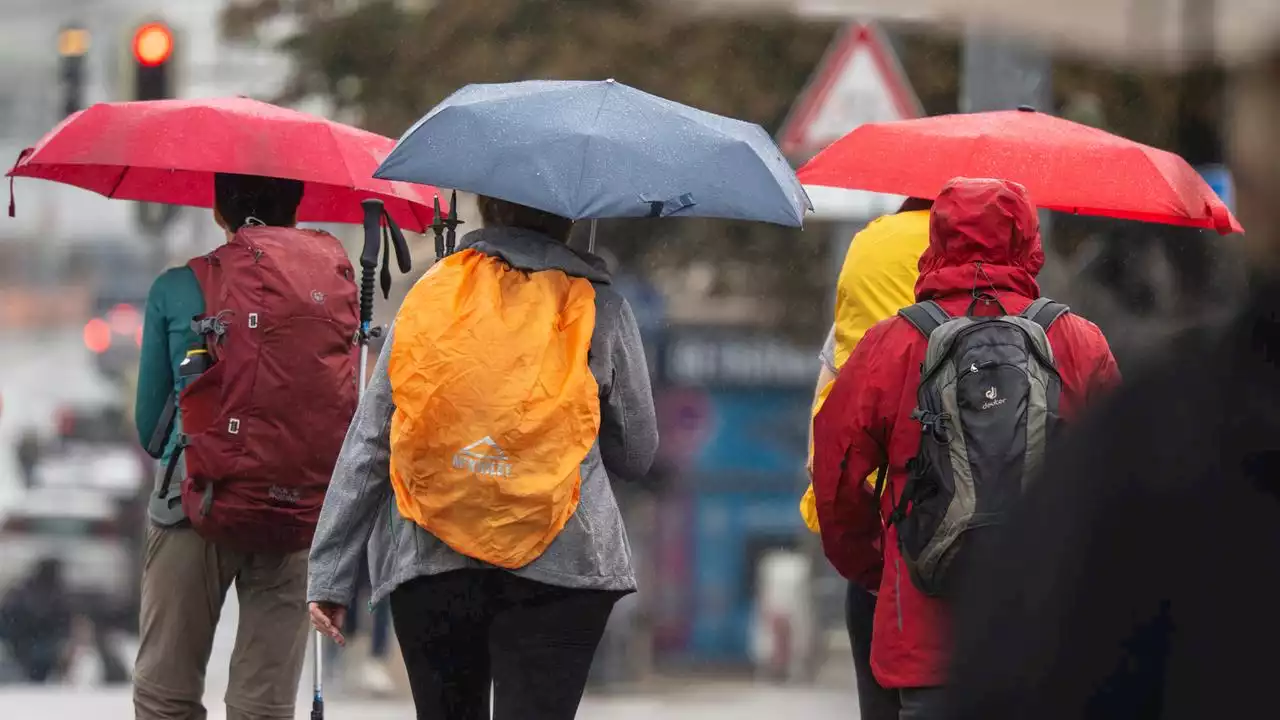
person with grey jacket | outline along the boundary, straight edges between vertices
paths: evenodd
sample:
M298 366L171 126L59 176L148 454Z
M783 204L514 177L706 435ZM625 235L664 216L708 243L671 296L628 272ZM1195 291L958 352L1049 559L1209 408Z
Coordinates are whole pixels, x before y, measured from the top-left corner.
M589 353L589 368L599 387L600 427L598 440L581 463L580 502L569 522L539 557L518 570L502 570L461 554L398 512L390 479L390 424L395 410L388 366L395 337L392 329L346 439L322 511L311 550L308 595L312 620L317 629L342 644L341 629L357 586L361 555L367 552L372 584L371 606L388 597L419 718L466 720L489 718L490 685L493 689L494 719L570 720L576 716L596 648L616 600L637 589L629 544L611 482L644 480L657 451L658 431L648 371L637 323L627 301L610 286L610 275L600 259L567 246L572 220L504 201L483 197L479 201L484 228L466 235L460 244L526 272L556 270L591 281L596 293L596 322ZM418 282L432 282L430 273Z

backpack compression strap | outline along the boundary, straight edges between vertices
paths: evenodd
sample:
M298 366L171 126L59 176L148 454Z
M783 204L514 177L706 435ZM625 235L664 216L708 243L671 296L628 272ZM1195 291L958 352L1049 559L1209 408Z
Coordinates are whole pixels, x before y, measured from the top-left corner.
M1069 311L1068 306L1045 297L1035 300L1020 316L1039 325L1046 333L1056 320Z
M926 337L931 336L932 332L952 318L935 302L928 301L902 308L898 314L906 319ZM1019 315L1037 324L1047 332L1055 321L1070 311L1069 306L1041 296Z
M949 321L951 317L934 301L925 301L901 309L898 314L909 322L928 339L934 330Z

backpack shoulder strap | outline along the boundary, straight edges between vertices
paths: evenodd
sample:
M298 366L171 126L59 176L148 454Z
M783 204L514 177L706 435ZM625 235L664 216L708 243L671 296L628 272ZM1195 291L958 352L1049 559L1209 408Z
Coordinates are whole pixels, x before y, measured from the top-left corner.
M933 331L950 320L950 316L935 301L925 301L901 309L898 314L909 322L928 339Z
M177 407L177 394L171 391L168 396L165 404L154 428L152 435L147 444L146 451L152 458L161 458L174 425Z
M215 283L218 275L218 270L215 266L219 261L214 252L192 258L187 264L188 269L192 272L201 293L207 304L212 293L210 291Z
M1035 323L1047 332L1054 322L1062 316L1070 311L1068 306L1045 297L1041 297L1032 303L1020 316Z

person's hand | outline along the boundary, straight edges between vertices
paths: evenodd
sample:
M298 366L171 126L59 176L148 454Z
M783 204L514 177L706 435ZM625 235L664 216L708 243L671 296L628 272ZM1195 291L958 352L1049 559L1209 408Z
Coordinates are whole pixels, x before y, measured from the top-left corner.
M345 625L347 607L329 602L310 602L309 607L309 613L311 622L314 628L334 641L341 646L345 646L345 638L340 629Z

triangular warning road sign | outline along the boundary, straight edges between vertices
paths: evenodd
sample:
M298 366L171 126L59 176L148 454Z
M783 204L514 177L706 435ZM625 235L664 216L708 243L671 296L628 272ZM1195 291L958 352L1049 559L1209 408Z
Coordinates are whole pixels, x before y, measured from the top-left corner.
M794 105L779 135L779 144L784 153L798 161L806 160L828 145L865 123L894 121L922 116L921 106L896 55L885 36L875 24L853 22L837 37Z

